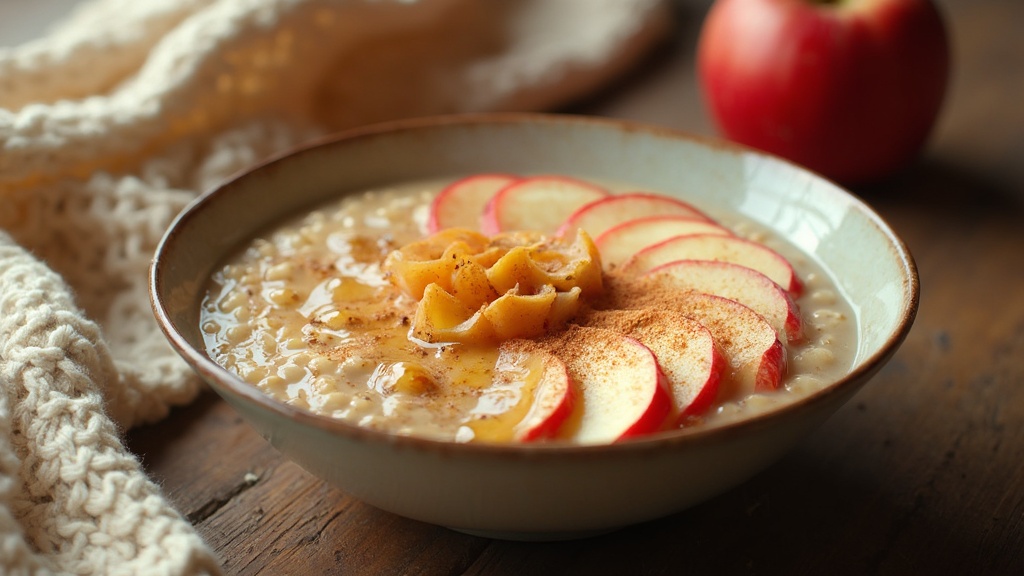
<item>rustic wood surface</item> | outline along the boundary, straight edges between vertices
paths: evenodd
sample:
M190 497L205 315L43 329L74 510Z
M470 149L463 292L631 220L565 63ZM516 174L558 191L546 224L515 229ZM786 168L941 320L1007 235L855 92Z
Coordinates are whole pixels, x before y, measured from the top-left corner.
M915 327L892 362L843 409L781 461L735 490L682 513L596 538L558 543L513 543L470 536L405 519L374 509L319 481L279 455L224 403L210 394L158 424L130 432L129 445L220 557L228 574L672 574L685 573L926 574L1024 574L1024 41L1019 29L1024 22L1024 3L1019 0L946 0L943 4L954 41L955 68L947 103L933 139L919 163L882 184L856 189L905 238L919 266L923 296ZM713 133L694 82L693 49L707 2L686 1L677 4L678 28L672 40L620 84L569 111L640 120L706 134Z

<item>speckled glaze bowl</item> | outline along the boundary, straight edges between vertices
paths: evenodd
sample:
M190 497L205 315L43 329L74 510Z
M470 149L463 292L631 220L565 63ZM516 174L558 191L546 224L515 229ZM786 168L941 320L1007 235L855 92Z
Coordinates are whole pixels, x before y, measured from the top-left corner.
M739 147L663 129L617 121L564 116L504 114L433 118L370 127L318 142L252 168L192 203L171 226L156 253L149 280L155 316L175 350L225 399L276 448L310 472L365 502L400 515L471 533L511 539L561 539L594 534L674 513L730 489L777 460L854 395L894 353L914 323L920 290L915 265L904 243L862 202L834 184L792 164ZM714 428L662 433L634 441L602 446L457 444L381 433L295 409L269 397L215 364L205 353L198 320L201 297L209 274L227 255L266 226L332 198L391 183L458 176L474 172L561 173L599 180L622 182L683 197L717 212L732 210L766 226L798 246L824 267L854 307L858 340L853 368L822 390L775 411Z

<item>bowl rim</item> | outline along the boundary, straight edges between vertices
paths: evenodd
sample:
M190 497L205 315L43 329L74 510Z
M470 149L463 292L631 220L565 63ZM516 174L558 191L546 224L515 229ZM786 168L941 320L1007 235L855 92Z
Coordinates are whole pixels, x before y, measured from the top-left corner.
M457 452L487 456L534 458L586 458L608 453L648 453L683 445L719 443L769 426L774 422L814 408L840 394L853 393L894 354L909 333L917 314L920 301L920 280L916 264L908 247L883 218L858 196L820 174L785 159L726 140L694 134L681 130L623 119L565 114L518 112L452 114L388 121L341 131L315 138L272 155L237 172L194 199L175 217L158 244L149 267L148 288L152 310L157 323L174 350L222 397L226 394L300 425L345 437L352 441L384 444L427 451ZM240 379L196 348L177 330L165 303L162 290L166 255L184 234L183 230L207 205L236 188L245 186L247 180L294 157L313 153L333 145L392 136L400 133L454 127L524 124L550 124L595 125L606 129L686 141L722 151L770 158L832 185L827 193L842 195L844 201L863 213L877 230L888 239L889 247L903 272L901 314L898 324L880 347L845 375L831 384L778 407L737 420L700 428L667 430L613 443L580 445L562 441L531 443L463 443L371 429L328 416L317 414L285 404Z

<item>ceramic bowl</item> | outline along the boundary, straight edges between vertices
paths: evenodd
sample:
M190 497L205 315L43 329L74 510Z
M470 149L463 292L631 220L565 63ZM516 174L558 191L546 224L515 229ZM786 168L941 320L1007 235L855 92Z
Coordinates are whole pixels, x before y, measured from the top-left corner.
M664 129L611 120L563 116L506 114L434 118L375 126L320 141L254 167L193 202L171 226L156 253L150 277L154 314L172 345L202 378L283 454L313 474L372 505L403 516L475 534L514 539L560 539L598 533L671 514L730 489L777 460L854 395L894 353L912 326L918 304L918 278L911 254L891 229L864 203L836 185L790 163L732 145ZM852 368L840 379L782 409L710 429L668 432L614 445L489 445L452 443L380 433L290 407L267 396L215 364L205 353L197 319L206 279L223 258L268 225L330 199L389 183L457 176L476 172L557 173L633 185L679 196L715 212L734 211L769 228L802 249L824 268L851 302L856 317L857 344Z

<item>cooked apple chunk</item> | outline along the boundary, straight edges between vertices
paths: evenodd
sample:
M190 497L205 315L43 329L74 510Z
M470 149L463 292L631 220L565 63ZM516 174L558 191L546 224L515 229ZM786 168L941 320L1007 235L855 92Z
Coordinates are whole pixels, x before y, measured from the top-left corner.
M447 229L426 239L414 242L392 253L385 261L385 267L393 283L418 302L412 329L413 337L429 342L465 342L492 343L514 338L529 338L539 336L564 326L579 310L582 296L599 295L603 288L601 262L596 246L587 234L581 231L571 243L550 239L538 233L522 232L503 234L490 238L471 230Z

